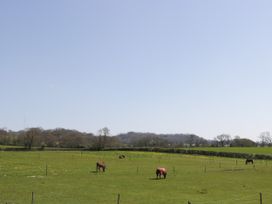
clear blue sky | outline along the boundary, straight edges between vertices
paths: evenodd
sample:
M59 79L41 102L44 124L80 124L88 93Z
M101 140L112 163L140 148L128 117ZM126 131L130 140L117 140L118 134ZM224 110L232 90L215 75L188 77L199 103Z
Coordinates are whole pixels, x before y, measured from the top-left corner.
M30 127L41 127L45 129L61 127L96 133L98 129L107 126L113 135L129 131L164 133L193 133L209 139L223 133L245 137L257 140L260 132L272 130L272 2L268 0L171 0L167 1L149 0L98 0L94 1L58 0L34 1L4 0L0 2L0 69L1 73L0 88L1 97L0 108L0 128L5 127L14 131Z

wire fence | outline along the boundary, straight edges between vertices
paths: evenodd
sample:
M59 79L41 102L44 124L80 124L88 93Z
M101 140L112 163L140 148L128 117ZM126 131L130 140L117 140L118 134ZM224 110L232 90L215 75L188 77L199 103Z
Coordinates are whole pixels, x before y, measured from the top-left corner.
M232 198L226 198L219 200L212 200L206 201L194 199L189 200L185 202L180 202L176 204L237 204L271 204L272 202L272 196L268 197L263 196L263 193L259 193L259 194L252 195L241 198L242 199L236 198L238 199ZM25 203L14 202L10 201L0 201L0 204L37 204L41 202L35 200L35 194L33 191L29 196L29 202ZM121 195L117 193L116 197L117 198L110 203L115 204L128 204L130 203L126 201L122 202Z
M205 201L195 200L193 199L188 201L186 204L232 204L236 203L243 204L270 204L272 201L272 197L268 198L265 200L264 201L263 193L259 193L259 194L247 196L242 198L233 199L233 198L219 200L215 200Z

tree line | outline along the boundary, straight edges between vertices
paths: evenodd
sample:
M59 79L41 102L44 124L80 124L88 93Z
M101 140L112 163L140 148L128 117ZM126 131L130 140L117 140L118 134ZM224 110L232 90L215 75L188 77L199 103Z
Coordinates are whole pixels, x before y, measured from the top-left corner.
M254 141L251 140L246 138L242 138L238 136L236 136L233 138L228 134L221 134L214 138L214 139L212 142L212 146L222 147L226 146L237 147L245 147L264 146L272 146L272 137L270 133L271 132L265 131L267 132L262 132L259 136L259 141L254 142Z
M227 134L223 134L219 135L212 140L208 140L193 134L166 134L144 133L130 132L114 136L110 136L110 130L106 127L99 130L97 134L81 132L80 131L60 128L45 130L38 127L34 127L18 131L14 131L5 129L4 128L0 129L0 145L13 146L22 146L28 149L35 147L43 148L47 147L58 148L86 148L99 150L104 148L113 147L167 147L171 148L184 147L207 147L211 146L218 147L230 146L237 147L268 146L272 146L272 138L269 132L262 132L259 137L260 141L256 142L246 138L240 138L238 135L233 138Z
M29 128L19 131L12 131L4 129L0 129L0 145L17 146L23 146L28 149L30 149L33 147L38 147L43 148L47 147L64 148L87 148L100 149L104 147L111 147L120 146L118 139L114 137L109 137L108 132L106 127L100 130L101 135L97 136L91 133L86 133L75 130L71 130L62 128L58 128L50 130L44 130L41 128Z

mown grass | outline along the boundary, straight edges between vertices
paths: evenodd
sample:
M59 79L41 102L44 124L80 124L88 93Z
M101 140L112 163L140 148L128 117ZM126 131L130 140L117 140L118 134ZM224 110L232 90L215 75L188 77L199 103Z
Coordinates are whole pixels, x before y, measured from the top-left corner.
M271 184L272 161L255 161L255 165L245 165L244 160L214 157L194 156L175 154L135 152L120 152L116 151L102 152L45 152L0 152L0 204L20 204L31 203L31 192L35 193L35 203L44 204L85 204L89 203L100 204L107 204L116 203L118 192L121 196L119 204L175 204L182 203L187 204L188 200L193 204L217 203L224 204L238 203L243 204L259 203L259 192L263 192L263 203L272 203ZM155 180L155 168L162 165L168 169L167 179ZM105 173L95 173L95 163L99 160L105 160L107 168ZM126 154L126 159L118 159L118 154Z
M202 147L197 147L193 148L189 148L189 149L200 150L210 151L221 152L229 152L242 153L259 154L264 154L271 155L272 153L272 147Z
M0 149L13 148L25 148L23 146L19 146L5 145L0 145Z

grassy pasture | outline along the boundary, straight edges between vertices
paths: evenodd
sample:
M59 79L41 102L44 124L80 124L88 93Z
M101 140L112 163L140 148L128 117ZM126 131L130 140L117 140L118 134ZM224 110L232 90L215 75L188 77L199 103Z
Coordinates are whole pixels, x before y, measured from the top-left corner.
M0 145L0 149L13 148L25 148L22 146L18 146L4 145Z
M118 192L121 196L119 204L183 204L190 200L192 204L231 204L235 203L244 204L259 204L259 192L263 192L263 204L272 203L272 161L255 161L255 165L245 165L243 160L239 159L172 154L145 152L121 152L115 151L101 152L59 152L43 151L39 152L1 152L0 153L0 204L31 204L31 192L35 192L35 204L70 204L74 203L85 204L89 203L100 204L116 204ZM167 179L155 180L155 168L162 165L168 169ZM95 173L95 163L99 160L105 160L107 168L105 173ZM126 159L118 159L118 154L126 154Z
M202 147L197 147L195 148L191 148L189 149L198 150L212 151L219 152L229 152L242 153L257 154L261 154L272 155L272 147Z

